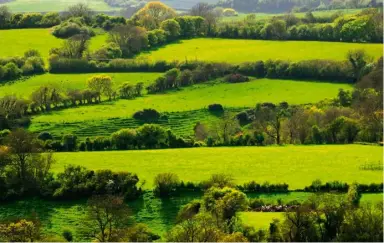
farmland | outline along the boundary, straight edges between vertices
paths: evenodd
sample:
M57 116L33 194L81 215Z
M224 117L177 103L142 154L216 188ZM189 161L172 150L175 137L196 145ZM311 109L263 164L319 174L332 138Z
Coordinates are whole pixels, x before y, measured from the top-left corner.
M59 89L64 91L72 89L84 89L87 87L86 82L90 77L97 75L103 75L103 73L97 73L93 74L45 74L41 75L33 76L25 80L22 80L7 84L3 85L0 90L0 96L15 94L28 98L31 93L35 90L44 85L53 86ZM112 73L108 74L105 74L111 76L116 86L118 86L123 83L128 82L134 84L139 82L143 82L147 84L154 81L158 77L162 74L159 73Z
M85 3L92 7L93 10L98 11L108 11L114 9L109 6L102 0L16 0L6 4L12 11L17 12L41 12L60 11L64 11L70 6L76 3Z
M74 234L74 240L79 241L90 241L89 237L85 234L86 230L84 223L87 219L85 201L81 200L63 202L47 201L36 199L18 201L12 204L4 205L0 205L0 217L24 217L29 216L33 212L38 214L44 226L42 231L47 234L60 235L63 229L70 229ZM146 192L143 197L135 201L127 202L133 212L132 219L136 222L145 223L151 227L155 232L161 236L175 224L174 220L179 209L190 201L201 197L201 193L188 194L168 199L161 199L155 198L151 192ZM239 214L241 220L246 224L254 227L257 229L267 229L274 218L284 220L284 213L244 212L239 213ZM373 202L379 202L382 198L383 194L363 194L362 201L367 202L366 198L376 198ZM285 201L291 200L285 198L299 198L301 193L291 193L290 195L282 194L277 196ZM307 193L306 199L312 194ZM261 198L269 195L260 195Z
M299 41L276 41L254 40L238 40L226 39L198 38L190 40L182 40L177 43L168 45L159 49L139 56L139 58L147 58L150 60L190 60L213 61L221 62L240 63L250 61L274 59L297 61L301 60L318 59L345 60L348 51L354 49L362 49L366 50L367 54L377 59L381 54L382 44L343 43L333 42Z
M30 129L32 131L43 131L47 129L56 135L61 135L64 131L90 135L83 130L92 131L93 135L107 135L121 128L128 127L137 127L137 122L130 118L134 112L146 108L153 108L162 112L173 112L169 115L169 119L164 125L176 130L180 134L191 135L193 127L197 121L205 122L215 118L206 111L198 111L213 103L219 103L228 108L237 108L252 107L259 102L280 102L285 101L291 104L296 104L316 102L326 98L333 98L341 87L347 91L352 87L347 84L312 82L285 80L257 79L249 82L237 84L229 84L218 82L196 85L176 91L171 91L164 94L148 95L131 100L122 100L89 106L83 106L44 114L34 117ZM4 87L3 95L15 92L26 95L31 93L30 85L36 81L36 85L53 80L62 80L69 76L71 85L85 85L85 79L91 74L70 76L62 75L35 76L29 80ZM159 74L149 74L140 78L142 74L113 74L118 84L121 80L134 82L139 80L143 81L154 78Z
M0 47L1 57L22 56L24 52L30 49L35 49L39 51L42 56L46 59L48 58L50 49L60 47L63 41L62 39L57 38L51 34L51 29L44 29L22 29L0 30ZM95 50L99 48L105 44L106 35L97 35L91 39L90 48L91 50ZM10 46L13 48L6 48Z
M361 183L382 182L383 180L381 171L370 171L360 170L359 166L369 162L379 162L382 157L382 148L378 146L346 145L324 145L320 146L296 146L274 147L238 147L181 149L171 150L128 151L80 153L56 153L57 162L52 169L56 172L62 171L66 164L75 164L85 166L91 169L111 169L119 171L130 171L138 174L140 178L148 182L146 186L151 187L154 176L162 172L172 172L178 174L186 181L201 181L207 179L212 173L221 173L232 174L238 184L254 180L261 182L268 181L272 183L288 183L291 189L298 189L310 185L313 180L331 181L335 179L350 183L357 181Z

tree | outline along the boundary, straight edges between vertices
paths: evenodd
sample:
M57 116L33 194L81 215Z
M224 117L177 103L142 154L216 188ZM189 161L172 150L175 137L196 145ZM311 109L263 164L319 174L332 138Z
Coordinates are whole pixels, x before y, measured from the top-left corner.
M9 22L11 18L12 14L9 10L10 9L6 6L2 5L1 7L0 5L0 27L5 27Z
M347 58L351 65L352 65L353 71L353 75L356 81L360 80L363 74L364 69L369 61L370 59L366 53L365 50L352 50L347 53Z
M162 22L160 27L164 30L168 39L168 41L172 41L177 39L180 35L180 26L178 22L176 20L172 19L169 19Z
M145 124L142 126L137 130L138 136L139 145L143 145L148 149L161 147L161 146L165 145L166 139L167 138L166 134L166 130L162 127L158 125L152 124Z
M141 9L132 17L133 21L144 27L148 30L158 29L159 28L161 23L165 20L176 17L176 12L171 8L164 4L160 2L153 1L148 3Z
M287 115L287 108L288 104L284 102L277 106L267 103L257 105L255 111L255 120L254 125L262 127L265 133L276 141L276 145L281 143L281 125L283 120Z
M174 192L177 188L180 182L178 177L176 174L172 173L162 173L157 175L154 179L154 184L155 188L154 191L158 196L163 197L170 196L172 192Z
M113 89L113 84L112 79L110 76L104 75L97 75L92 77L87 80L87 84L88 88L99 93L99 94L103 94L109 97L109 101L110 100L112 99ZM99 102L101 100L100 96L99 98Z
M92 11L87 4L81 3L79 3L68 7L67 12L70 18L71 17L83 17L88 18L92 16Z
M135 146L137 142L136 137L136 131L132 129L122 129L118 131L113 133L112 133L111 137L112 143L117 149L121 150L125 150L129 148L131 148Z
M59 56L67 58L75 59L79 59L84 57L84 53L86 53L88 49L88 46L90 37L87 33L83 33L81 34L77 34L71 37L63 43L63 46L59 49L57 51Z
M212 125L210 129L210 133L215 137L222 141L225 144L229 144L230 138L232 136L237 132L238 132L240 127L237 119L229 114L230 113L224 113L224 114L221 119Z
M354 183L349 186L347 196L348 201L352 207L358 207L360 202L361 196L360 192L359 192L357 183Z
M109 195L104 195L102 196L94 196L89 199L87 204L88 208L88 212L89 228L91 231L94 238L101 242L105 242L118 241L123 238L124 238L125 234L126 226L129 221L131 214L131 212L127 205L124 202L123 198Z
M201 2L192 7L190 11L190 15L195 16L199 16L204 18L204 22L207 28L207 34L213 34L217 25L219 17L219 16L208 3L203 3Z
M135 26L131 24L126 24L128 25L123 25L117 26L112 29L109 34L109 41L119 46L121 50L124 57L130 57L135 54L148 47L148 37L145 29L141 27Z
M30 221L25 219L21 219L21 220L7 224L1 224L0 222L0 240L6 242L6 241L13 242L32 242L37 241L41 238L41 234L39 225L37 221Z

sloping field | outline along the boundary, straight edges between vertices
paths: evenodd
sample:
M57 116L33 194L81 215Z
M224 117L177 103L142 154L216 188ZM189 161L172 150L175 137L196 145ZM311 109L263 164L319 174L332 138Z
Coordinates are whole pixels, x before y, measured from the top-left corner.
M86 89L87 87L86 83L87 79L93 76L98 75L102 75L102 73L76 74L51 74L47 73L47 74L33 76L25 80L15 81L17 82L8 83L0 87L0 96L15 94L20 97L21 96L28 98L33 91L40 87L44 85L51 85L60 89L63 91L67 91L69 89ZM162 73L109 73L105 74L112 77L115 87L117 87L123 83L128 82L132 84L135 84L139 82L144 82L146 86L149 83L154 81L158 77L162 75Z
M198 39L184 40L177 43L168 45L157 50L139 55L139 57L147 58L151 60L195 60L239 63L251 61L274 59L289 60L296 61L300 60L319 59L344 60L348 51L354 49L364 49L372 57L377 58L382 55L382 44L347 43L335 42L301 41L278 41L256 40L214 39L210 38L196 38Z
M340 88L349 90L353 87L349 84L329 83L268 79L257 79L249 82L233 84L223 83L219 82L196 85L162 94L148 95L131 100L119 100L114 102L90 106L84 106L55 112L45 115L40 115L34 118L34 122L60 122L64 121L69 122L89 120L102 119L121 117L131 117L133 113L144 108L153 108L161 112L184 111L196 110L204 108L213 103L219 103L226 107L253 107L259 102L271 102L276 103L285 101L291 104L300 104L316 102L326 98L334 98Z
M84 3L88 5L92 10L99 11L105 11L112 10L112 8L102 0L14 0L14 1L4 4L9 7L11 11L16 12L38 12L61 11L65 11L68 7L77 3Z
M47 59L49 55L49 51L51 48L60 47L63 40L55 37L51 33L51 29L47 28L40 28L38 29L22 29L0 30L0 57L18 56L22 56L24 52L30 49L34 49L38 50L43 57ZM93 50L98 49L105 44L106 35L97 35L90 40L90 49Z
M375 163L382 161L383 152L381 146L353 145L320 145L318 146L295 146L273 147L231 147L209 148L177 149L133 151L94 152L60 153L55 154L57 162L53 167L54 172L61 172L66 164L82 165L91 169L110 169L118 171L128 171L137 173L140 179L147 181L146 187L151 188L153 179L158 173L171 172L178 174L181 180L198 182L209 178L210 174L219 173L231 174L238 184L254 180L260 182L267 181L271 183L288 183L291 189L299 189L309 185L318 178L324 182L337 180L349 183L356 181L360 183L383 182L382 172L362 170L358 167L368 162Z

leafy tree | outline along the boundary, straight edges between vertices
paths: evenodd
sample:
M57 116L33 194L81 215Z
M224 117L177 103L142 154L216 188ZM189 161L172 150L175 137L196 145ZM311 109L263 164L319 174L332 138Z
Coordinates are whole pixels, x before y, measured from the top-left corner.
M160 26L165 32L168 39L170 41L176 40L180 35L180 26L178 22L176 20L172 19L168 19L168 20L163 21Z
M87 4L81 3L77 3L79 4L72 5L68 7L67 12L69 17L81 17L90 18L92 15L92 11Z
M352 50L354 51L349 51L347 54L347 58L351 65L352 65L354 77L356 81L360 80L363 74L363 71L369 61L370 58L369 58L364 50Z
M113 92L113 84L112 79L110 76L104 75L97 75L92 77L87 80L87 85L89 89L105 95L109 97L109 101L110 99L111 101L114 90ZM100 101L100 96L99 99Z
M135 26L131 24L126 24L128 25L123 25L117 26L112 29L109 34L109 41L118 45L121 50L124 57L130 57L135 54L140 52L143 49L147 48L148 44L148 37L145 29L141 27Z
M103 196L94 196L88 200L88 212L89 228L91 231L94 238L101 242L114 242L118 241L123 238L124 239L126 226L130 218L131 212L127 205L124 203L123 198L113 196L109 195Z
M148 3L141 9L132 17L133 21L144 27L148 30L158 29L163 21L172 18L176 16L176 12L171 8L164 4L160 2L153 1Z
M149 149L156 148L158 148L164 145L166 141L166 130L160 126L159 125L151 124L145 124L142 126L137 130L138 136L139 145L142 145Z
M210 134L220 140L225 144L229 144L230 138L232 136L237 132L239 131L239 123L237 119L229 114L230 113L224 113L224 114L219 121L213 124L210 129Z
M137 142L136 137L136 131L132 129L122 129L114 133L112 133L111 137L112 143L117 149L121 150L125 150L129 148L131 148L135 146Z
M154 186L155 186L154 190L155 194L161 197L166 197L171 195L177 188L180 182L179 179L177 175L173 173L161 173L156 176L154 180Z
M0 222L0 240L4 241L15 242L32 242L37 241L42 238L41 237L40 227L38 223L38 222L31 221L23 219L21 219L21 220L7 224L1 224Z

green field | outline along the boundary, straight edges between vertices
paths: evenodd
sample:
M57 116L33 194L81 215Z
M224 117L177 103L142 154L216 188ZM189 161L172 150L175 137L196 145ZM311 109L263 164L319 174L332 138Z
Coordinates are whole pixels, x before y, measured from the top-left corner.
M382 171L372 171L360 170L359 166L368 162L381 162L383 157L382 147L376 146L352 145L320 145L318 146L250 147L195 148L191 149L178 149L134 151L93 152L59 153L55 155L57 162L53 167L54 172L61 172L66 164L82 165L91 169L112 169L118 171L128 171L137 173L140 179L147 181L146 186L151 189L153 179L158 173L171 172L178 174L184 181L201 181L207 179L211 174L218 173L232 174L238 184L254 180L260 182L268 181L272 183L288 183L291 189L299 189L309 185L314 180L319 179L324 182L337 180L349 183L356 181L362 183L383 182Z
M33 212L37 213L43 226L43 233L51 235L60 235L64 229L70 229L74 234L74 241L90 241L85 232L84 222L86 219L86 200L62 201L51 201L36 199L22 200L6 204L0 204L0 218L19 217L28 217ZM148 191L144 193L143 197L134 201L128 202L129 207L132 209L133 215L132 219L136 222L144 223L148 225L153 231L161 236L174 225L177 213L181 207L192 200L201 198L202 193L186 193L181 196L168 199L163 199L155 198L151 192ZM241 212L239 215L243 223L253 226L257 229L267 229L273 218L283 219L284 213ZM296 199L303 201L309 197L312 193L293 192L295 193L273 195L267 194L260 194L261 199L276 197L282 198L284 202ZM361 199L363 203L369 200L375 200L370 202L376 202L378 198L384 194L363 194Z
M361 11L361 9L340 9L336 10L316 11L311 12L316 17L327 17L339 12L343 14L355 14ZM288 14L286 13L278 13L280 14L272 13L252 13L255 14L257 20L260 20L269 19L276 16L282 16ZM245 17L250 14L240 13L237 15L239 16L223 17L219 20L222 22L225 22L240 21L245 19ZM304 18L306 13L307 12L301 12L299 13L294 13L295 16L300 18Z
M32 124L29 129L34 132L49 131L58 136L64 133L72 132L82 136L90 136L107 135L122 128L140 126L138 122L131 118L134 112L147 108L153 108L161 112L168 112L168 120L158 122L166 127L172 128L176 133L183 135L192 135L193 127L198 121L203 122L216 118L204 110L211 103L220 103L228 109L233 108L238 112L247 107L254 107L257 102L272 102L276 103L285 101L291 104L299 104L317 102L323 99L335 97L340 87L349 91L353 86L344 84L283 80L261 79L244 83L232 84L222 83L218 81L205 84L196 85L176 91L171 91L165 94L147 95L131 100L119 100L96 105L76 107L39 115L33 117ZM82 75L49 75L37 76L29 80L4 87L4 91L0 91L0 94L8 94L16 92L20 95L28 96L37 85L55 80L71 80L65 83L76 82L76 86L84 85L87 77L94 74ZM113 74L116 80L130 81L134 82L139 80L141 73L135 74ZM148 74L142 81L146 81L156 77L159 74Z
M21 96L28 98L33 91L40 87L44 85L51 85L60 89L63 91L66 91L70 89L87 89L86 80L89 78L96 75L102 75L102 73L86 74L51 74L47 73L47 74L33 76L25 80L17 81L0 86L0 97L6 95L15 94L20 97ZM161 73L109 73L105 75L111 76L114 82L114 86L117 87L125 82L129 82L135 84L139 82L143 82L147 84L154 81L158 77L162 75Z
M168 45L157 50L139 55L138 58L146 58L150 60L193 60L212 61L236 63L240 63L250 61L274 59L289 60L296 61L300 60L319 59L344 60L348 51L354 49L364 49L372 57L377 58L382 55L382 44L345 43L337 42L301 41L278 41L256 40L214 39L210 38L196 38L198 39L183 40L178 43Z
M99 105L79 107L41 115L34 118L35 122L60 122L64 121L69 122L89 120L112 118L121 117L131 117L133 113L144 108L154 108L161 112L184 111L194 110L204 108L213 103L219 103L226 107L252 107L259 102L271 102L276 103L285 101L291 104L299 104L317 102L326 98L334 98L340 88L349 90L353 87L348 84L312 82L272 79L257 79L249 82L233 84L214 82L187 87L183 89L162 94L148 95L131 100L120 100L113 102Z
M61 11L65 11L68 7L77 3L83 3L87 4L92 10L99 11L107 11L115 9L112 8L102 0L14 0L14 1L4 4L9 7L11 11L16 12L40 12Z
M24 52L30 49L37 49L46 60L49 55L49 51L51 48L60 47L63 40L55 37L51 33L51 29L43 29L22 29L0 30L0 57L18 56L22 56ZM92 38L90 42L90 49L95 50L99 48L104 44L106 39L106 35L98 35Z

